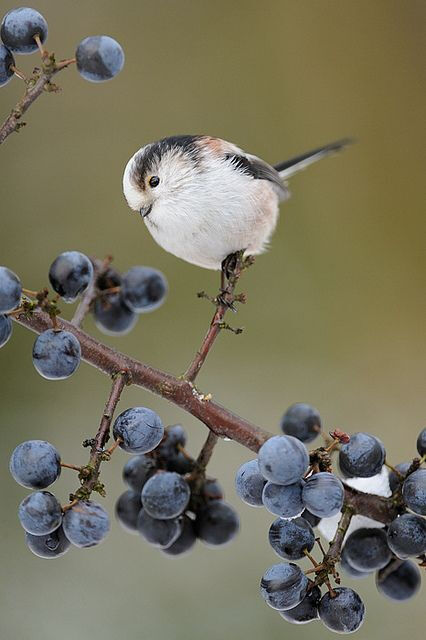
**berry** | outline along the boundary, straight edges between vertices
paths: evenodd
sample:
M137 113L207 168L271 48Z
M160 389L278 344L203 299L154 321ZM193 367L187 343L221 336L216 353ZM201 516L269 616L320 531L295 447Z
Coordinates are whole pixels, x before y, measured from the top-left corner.
M390 471L388 478L390 488L393 493L403 482L404 478L392 471ZM411 465L411 462L405 462L397 465L395 467L396 470L399 471L402 476L405 476L408 470Z
M291 609L279 612L282 617L287 621L296 624L303 624L319 619L318 608L319 602L321 598L321 592L318 586L314 586L312 589L299 605Z
M403 498L408 508L420 515L426 515L426 469L419 469L411 474L405 481L403 485Z
M62 513L61 506L54 495L46 491L37 491L26 497L20 504L18 510L19 521L26 532L35 535L46 535L54 531L61 525L62 517Z
M108 335L124 335L130 332L136 324L137 316L124 302L121 293L114 293L101 296L95 300L93 312L95 323L99 330Z
M389 525L387 535L387 541L390 548L398 557L404 559L410 556L418 556L426 551L426 520L420 516L406 513L398 517Z
M25 487L33 489L44 489L53 483L59 476L61 472L60 457L59 453L50 443L40 440L31 440L22 443L16 447L12 454L9 467L12 475L16 482Z
M37 536L27 533L25 537L27 546L36 556L49 559L63 556L70 548L71 544L64 534L62 526L61 526L54 531L46 535Z
M417 439L417 450L420 456L424 456L426 453L426 428L424 428L419 434L419 435Z
M147 408L141 407L130 408L121 413L116 419L113 426L113 433L115 440L121 437L120 447L125 451L129 453L146 453L154 449L162 440L164 433L164 428L160 417L153 411Z
M232 540L239 531L239 516L232 506L220 500L212 500L203 508L198 511L195 523L195 528L197 537L206 544L216 546L225 544Z
M156 471L156 465L154 461L151 457L142 454L130 458L123 468L123 481L134 491L140 493L145 483Z
M346 559L351 566L359 571L370 571L382 568L388 563L392 556L392 554L388 546L386 534L382 528L361 528L356 530L348 536L345 545L345 551Z
M124 63L124 53L119 43L109 36L102 35L100 36L91 36L86 38L79 43L75 54L77 65L77 69L84 79L93 82L100 82L108 80L117 75L123 67Z
M350 563L347 558L347 554L344 547L341 552L340 563L342 568L347 575L352 578L355 579L363 578L369 576L373 571L360 571L354 568Z
M137 528L140 534L144 537L146 541L155 546L162 548L168 548L177 540L182 533L183 527L183 518L179 517L171 519L160 519L152 518L143 508L139 514L137 521Z
M182 532L178 538L169 547L162 549L163 552L169 555L175 556L182 555L189 551L194 545L196 541L196 538L193 521L185 514L183 517L183 527Z
M0 347L3 347L8 341L12 333L13 327L11 319L7 315L0 314Z
M311 442L316 438L321 430L321 420L318 411L313 407L308 404L302 403L295 403L289 407L283 416L281 422L281 429L285 434L296 437L303 442Z
M313 514L308 510L304 509L303 513L302 511L301 517L308 521L311 526L315 527L321 522L321 518Z
M164 444L168 446L172 446L176 448L180 446L184 447L186 443L187 439L187 435L182 425L178 424L170 425L165 428L165 439Z
M26 7L21 7L9 11L3 18L0 29L0 36L2 41L10 50L20 54L30 54L38 50L38 46L34 38L37 34L43 44L47 40L48 26L46 21L42 15L34 9Z
M40 334L34 343L32 355L33 359L33 363L38 373L47 380L62 380L71 376L79 366L81 358L81 349L80 344L76 337L69 331L49 329Z
M285 486L267 482L264 488L262 498L264 506L269 512L282 518L291 518L300 515L304 508L302 500L302 491L303 485L301 479L293 484Z
M204 482L201 489L201 494L204 499L208 501L211 500L223 500L224 496L223 490L219 483L216 479L208 478Z
M262 494L266 481L260 472L257 459L246 462L240 466L236 474L235 483L236 492L243 502L251 506L263 506L262 498Z
M123 527L125 529L130 532L137 532L137 522L139 514L142 508L140 492L128 490L121 494L116 503L115 508L115 514L118 520Z
M16 64L15 63L13 56L9 50L4 45L0 44L0 86L5 86L13 76L15 72L10 68Z
M344 491L343 485L339 478L328 472L321 472L313 475L306 481L302 491L302 498L304 506L313 514L319 517L324 518L330 517L338 513L343 505Z
M290 560L296 560L304 557L304 550L311 551L315 542L315 536L312 528L308 522L302 518L298 517L291 520L284 520L279 518L272 523L269 532L269 541L271 546L276 553L283 558Z
M110 522L108 514L101 505L88 499L87 501L80 501L74 506L66 511L63 517L63 527L65 535L73 545L83 548L96 545L103 541L110 529Z
M188 504L190 497L190 490L186 481L178 474L174 472L159 472L146 482L142 490L142 506L151 517L159 519L165 519L174 518L182 514Z
M330 593L326 592L319 602L319 616L324 625L330 630L340 633L350 633L359 629L363 622L365 614L365 607L359 595L351 589L346 587L334 588L335 597L331 597Z
M74 302L78 296L84 292L93 278L93 265L87 256L77 251L69 251L61 254L54 260L49 270L49 280L54 290L62 297L65 302L70 303Z
M167 293L168 287L165 276L159 271L150 267L136 266L130 269L123 275L122 282L122 291L123 299L130 309L136 313L141 313L153 311L162 305L165 299Z
M171 453L166 460L166 467L167 471L173 471L182 475L191 472L194 468L194 461L190 459L181 451Z
M265 478L276 484L288 485L293 484L299 480L307 470L309 463L309 457L305 446L297 439L291 436L274 436L266 441L259 450L258 457L260 471Z
M261 594L269 606L275 609L282 610L287 610L295 607L300 604L307 594L308 580L301 570L296 564L290 563L279 563L268 568L262 577L260 587Z
M19 306L21 298L22 287L19 279L14 272L13 272L6 267L0 266L0 313L5 313L14 309Z
M393 600L401 601L409 599L415 595L420 588L421 580L420 571L413 562L407 560L401 563L397 561L391 561L390 565L376 573L376 586L379 592L384 595Z
M360 432L352 435L349 442L341 446L339 454L339 465L343 474L348 477L370 477L379 474L384 463L386 454L382 442L377 438L367 433Z

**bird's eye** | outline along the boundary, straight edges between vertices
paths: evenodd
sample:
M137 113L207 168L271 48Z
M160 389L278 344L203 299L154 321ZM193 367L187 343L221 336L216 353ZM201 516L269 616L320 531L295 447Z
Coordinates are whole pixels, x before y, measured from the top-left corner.
M160 182L160 178L157 176L152 176L149 180L149 185L153 188L154 188L158 186Z

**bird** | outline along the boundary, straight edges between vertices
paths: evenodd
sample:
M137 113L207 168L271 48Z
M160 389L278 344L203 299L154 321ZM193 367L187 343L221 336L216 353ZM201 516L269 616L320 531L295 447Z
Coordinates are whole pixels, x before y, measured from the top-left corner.
M132 210L139 212L146 226L156 242L166 251L194 265L213 270L224 270L229 258L243 251L245 256L254 256L263 253L267 248L279 218L279 204L290 197L288 181L294 174L320 159L344 149L353 139L345 138L302 154L273 166L256 156L245 152L233 143L209 135L180 135L165 138L142 147L128 160L123 177L123 191L128 204Z

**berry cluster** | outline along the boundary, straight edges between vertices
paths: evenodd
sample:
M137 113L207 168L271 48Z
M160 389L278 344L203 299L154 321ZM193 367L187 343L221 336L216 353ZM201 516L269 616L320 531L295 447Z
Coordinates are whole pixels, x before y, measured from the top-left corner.
M89 500L79 502L70 508L63 508L53 494L43 490L52 484L61 474L61 458L54 446L43 440L31 440L20 444L13 451L10 462L10 471L15 480L24 487L36 490L21 502L18 509L19 520L26 533L26 544L35 555L44 558L53 558L63 556L72 545L80 548L93 546L100 543L108 533L110 526L109 516L100 504Z
M93 286L93 298L91 302L91 310L98 328L105 333L113 335L125 334L133 328L140 314L155 310L164 302L167 292L167 281L162 273L150 267L134 266L121 276L117 271L108 266L95 277L94 266L87 256L77 251L67 251L58 256L52 264L49 271L49 282L58 296L53 302L49 301L47 289L37 293L23 290L18 277L6 267L0 267L0 348L8 341L12 332L12 322L7 314L33 310L39 307L51 314L53 327L40 334L35 341L33 348L33 362L36 369L44 378L51 380L65 379L72 375L79 365L81 358L81 349L78 340L71 332L59 329L54 321L58 312L56 302L59 297L66 303L72 303L91 286ZM30 297L35 298L34 302L30 301Z
M1 42L0 47L0 86L7 84L14 74L21 76L20 72L16 70L13 54L31 54L40 49L43 59L48 57L43 47L48 35L48 25L44 17L34 9L26 7L11 9L2 19L0 29ZM101 82L111 79L120 72L124 64L124 53L119 43L109 36L90 36L81 41L76 50L75 59L77 69L84 79L94 82Z
M373 493L375 477L381 479L384 472L387 483L387 472L384 467L386 455L383 444L375 437L366 433L356 433L351 438L337 430L332 433L333 440L328 447L320 447L309 454L304 444L313 440L322 429L319 413L308 405L300 403L291 406L284 415L281 425L284 435L272 437L260 448L257 459L244 463L237 472L235 482L237 494L247 505L262 506L278 517L269 528L269 542L276 554L287 561L272 565L262 576L260 591L267 604L278 611L285 620L298 624L320 619L328 629L342 634L358 630L364 620L365 608L360 596L349 587L331 587L330 576L340 585L340 578L336 568L337 563L351 578L360 578L375 572L378 591L394 600L404 600L415 595L420 585L420 571L408 557L417 557L425 564L426 540L426 481L426 470L419 468L426 452L426 428L419 435L417 446L421 459L399 465L389 475L389 484L400 513L386 529L379 521L367 529L358 516L352 517L351 509L345 503L345 484L352 487L367 477L371 480L369 491ZM323 562L316 562L310 554L316 541L322 547L313 530L318 524L326 533L331 522L333 530L328 537L331 543L329 552L323 552ZM338 522L346 534L351 522L352 533L345 537L343 549L332 547L338 539ZM331 452L339 447L339 466L342 478L332 473ZM305 572L293 562L308 557L315 567ZM325 584L328 590L322 596L320 587ZM308 574L316 574L311 581Z
M149 454L133 455L123 468L123 479L129 488L118 499L116 505L116 516L125 529L134 533L139 533L149 543L170 555L180 555L190 550L198 538L207 545L216 546L226 544L235 536L239 528L239 516L232 507L223 500L223 491L216 479L206 478L204 472L184 449L187 437L182 425L172 425L165 429L164 437L158 447ZM124 422L132 421L135 409L131 409L118 416L119 426ZM122 444L121 445L128 453L140 453L140 448ZM125 435L120 427L117 432L117 420L114 433L125 439Z

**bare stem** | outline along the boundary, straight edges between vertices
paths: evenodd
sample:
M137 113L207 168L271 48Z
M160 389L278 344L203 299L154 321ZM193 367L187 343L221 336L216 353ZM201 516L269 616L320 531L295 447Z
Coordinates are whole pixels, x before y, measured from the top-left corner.
M226 286L222 288L218 296L213 300L217 307L209 328L200 347L184 375L185 380L193 382L197 376L204 362L218 335L223 328L227 328L223 320L228 309L233 308L233 305L236 300L234 292L244 267L243 251L238 254L235 267L227 282ZM223 279L222 273L222 284L224 284ZM241 331L235 330L235 332L240 332Z
M334 537L330 544L330 547L325 557L324 562L337 562L339 559L343 541L349 527L352 517L354 514L354 510L348 506L343 506L342 516L340 520Z
M74 470L80 472L81 472L82 468L81 466L77 466L72 464L69 464L61 462L61 467L62 467Z
M93 277L84 294L77 308L70 323L77 327L81 327L86 316L89 313L91 305L98 295L97 283L98 279L107 269L111 261L111 257L107 257L104 261L98 260L92 260L94 267Z
M208 464L213 453L214 448L217 443L219 438L213 431L209 431L207 438L200 452L196 461L196 465L199 470L205 471Z
M65 60L58 64L56 64L53 54L49 54L45 51L40 42L42 53L42 70L36 68L31 77L26 80L26 89L23 97L19 100L3 123L0 127L0 144L2 144L10 134L20 129L25 123L21 120L23 115L38 98L44 93L46 89L54 89L50 82L54 75L74 62L75 59Z

